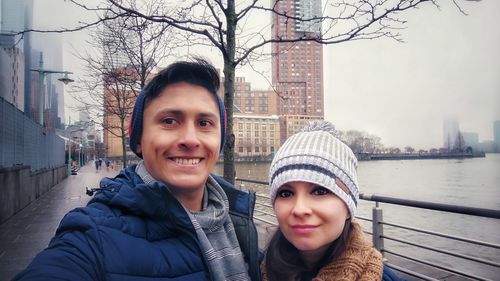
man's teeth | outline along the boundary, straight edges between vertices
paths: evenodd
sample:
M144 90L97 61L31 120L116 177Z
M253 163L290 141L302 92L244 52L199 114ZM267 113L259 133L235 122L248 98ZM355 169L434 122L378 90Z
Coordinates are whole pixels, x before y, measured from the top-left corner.
M186 165L195 165L199 163L200 161L200 159L198 158L191 159L179 158L175 158L174 160L177 164Z

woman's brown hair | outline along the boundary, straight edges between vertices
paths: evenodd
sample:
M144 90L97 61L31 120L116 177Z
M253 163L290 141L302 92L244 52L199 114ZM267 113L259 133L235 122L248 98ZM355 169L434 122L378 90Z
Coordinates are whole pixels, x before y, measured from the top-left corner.
M349 236L352 230L351 220L349 218L345 223L344 228L340 236L334 241L330 245L325 254L313 268L308 268L303 261L300 254L300 251L287 240L279 228L276 231L268 245L265 261L265 267L268 279L268 280L273 281L295 280L296 281L302 280L312 272L317 272L324 266L335 260L344 250Z

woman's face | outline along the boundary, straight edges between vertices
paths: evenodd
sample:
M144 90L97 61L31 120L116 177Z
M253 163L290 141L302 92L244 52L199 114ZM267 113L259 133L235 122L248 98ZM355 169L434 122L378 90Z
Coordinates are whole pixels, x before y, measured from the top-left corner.
M344 202L332 192L321 186L306 182L291 182L281 186L278 190L274 204L276 216L279 224L280 229L288 241L292 243L301 253L303 257L317 257L314 259L319 260L324 254L329 245L339 237L343 231L346 220L350 217L348 209ZM336 179L337 185L343 184L340 180Z

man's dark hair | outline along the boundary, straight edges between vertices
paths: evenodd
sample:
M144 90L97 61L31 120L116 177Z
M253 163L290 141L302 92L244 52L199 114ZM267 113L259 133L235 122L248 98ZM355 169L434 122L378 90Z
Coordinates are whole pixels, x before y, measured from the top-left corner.
M145 86L143 90L146 100L146 104L155 98L168 86L180 82L184 82L203 87L216 96L220 86L220 81L218 73L215 67L205 60L197 57L194 61L182 61L173 63L166 68L162 70Z

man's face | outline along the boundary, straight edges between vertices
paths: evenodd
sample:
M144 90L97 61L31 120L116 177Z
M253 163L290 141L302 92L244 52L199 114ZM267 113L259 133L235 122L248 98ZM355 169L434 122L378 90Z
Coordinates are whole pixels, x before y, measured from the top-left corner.
M137 150L141 153L147 170L154 178L169 185L180 202L184 203L183 199L191 198L194 193L198 199L200 191L203 195L204 186L209 174L213 169L217 160L221 143L221 122L218 107L214 96L205 88L183 82L179 82L168 86L161 92L159 96L149 102L145 107L143 119L143 130L141 140Z

